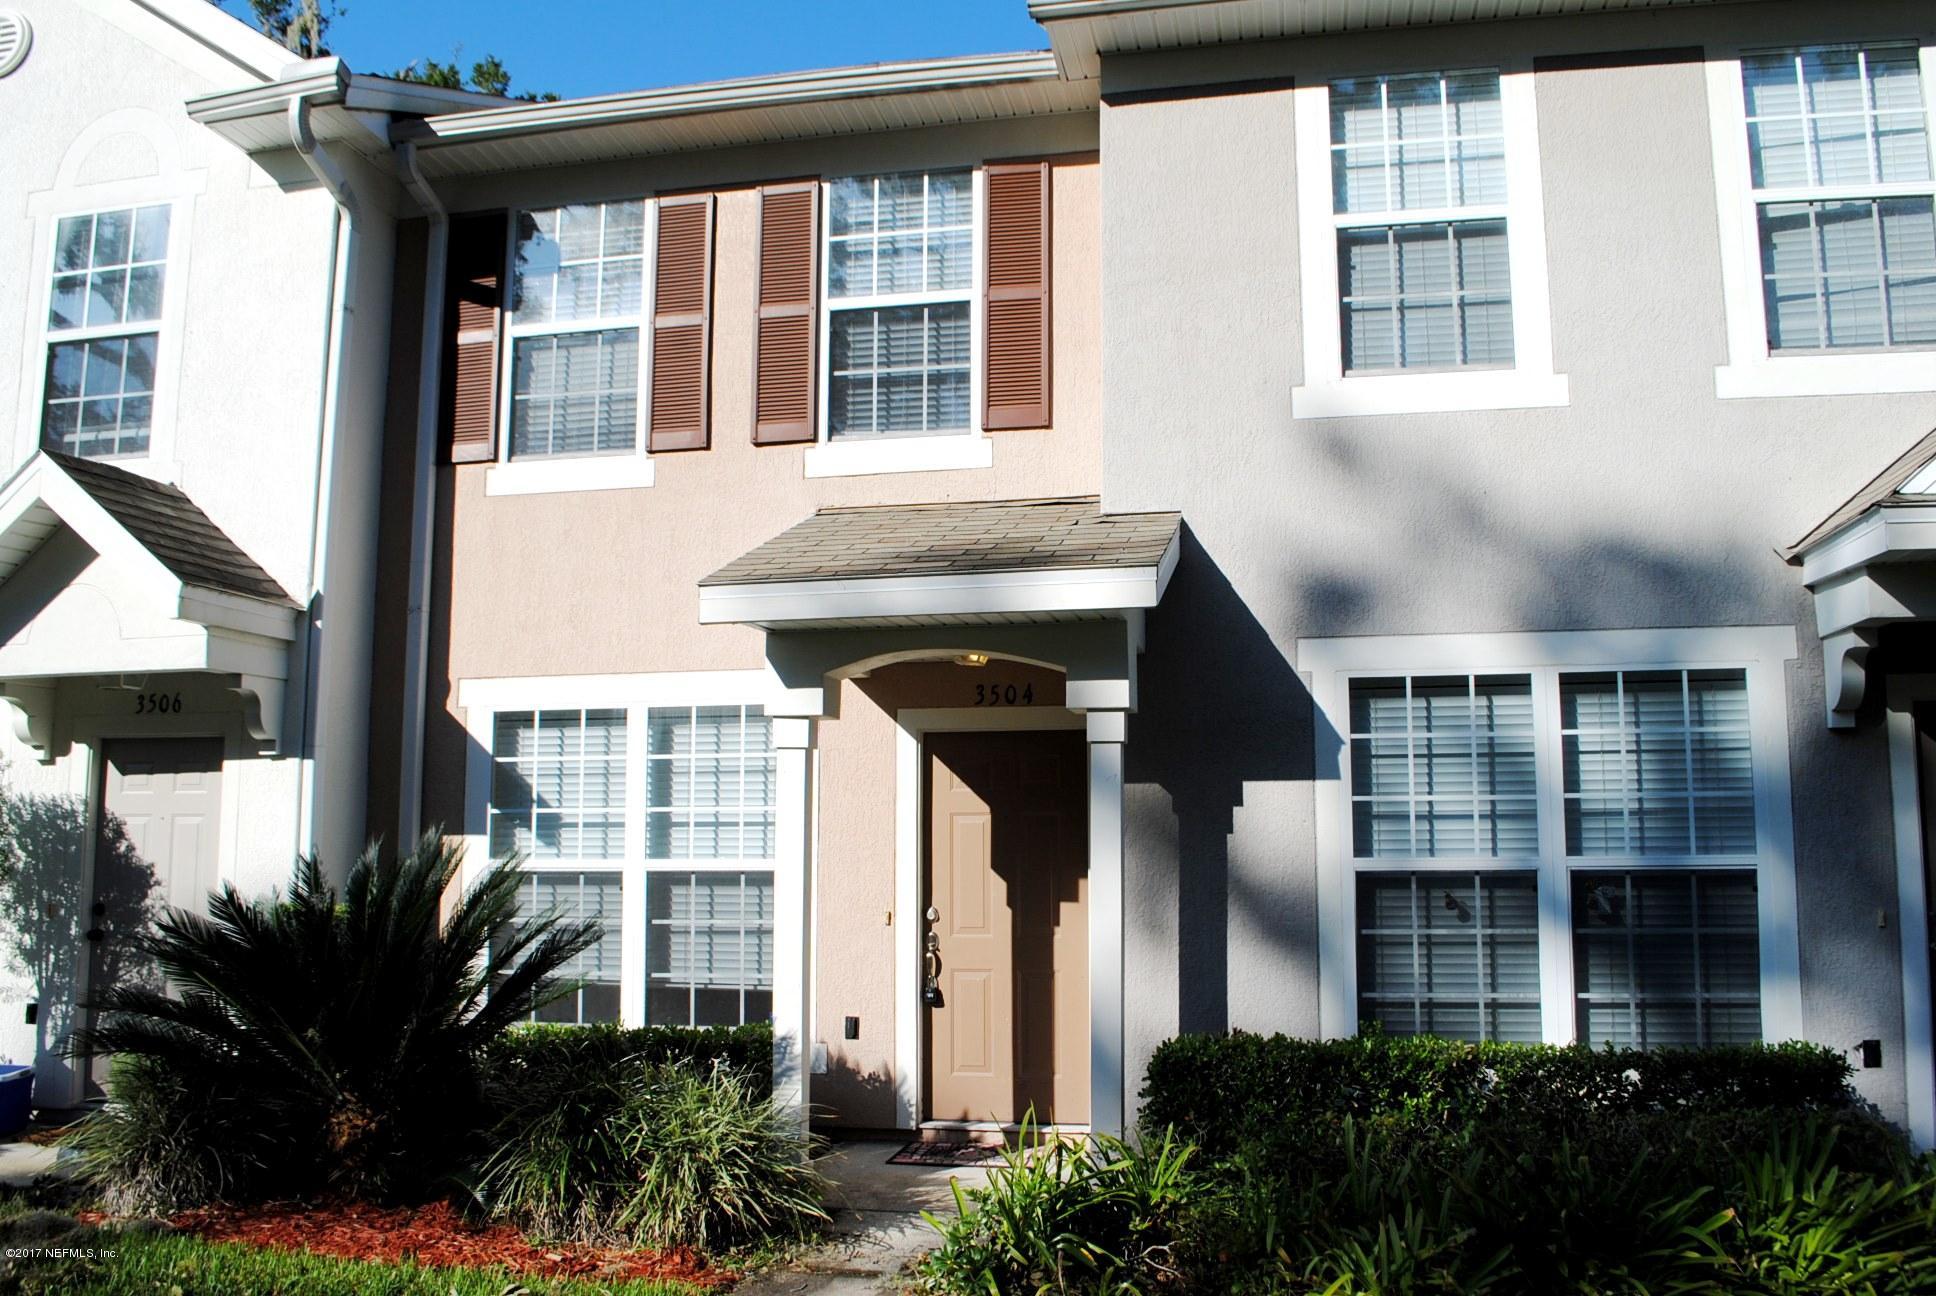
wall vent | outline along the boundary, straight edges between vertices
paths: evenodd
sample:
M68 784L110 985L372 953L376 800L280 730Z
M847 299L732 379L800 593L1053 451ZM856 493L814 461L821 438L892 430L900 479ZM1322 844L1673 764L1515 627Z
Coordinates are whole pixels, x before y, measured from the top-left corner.
M31 28L25 16L14 10L0 10L0 77L4 77L16 69L24 60L31 44L32 35Z

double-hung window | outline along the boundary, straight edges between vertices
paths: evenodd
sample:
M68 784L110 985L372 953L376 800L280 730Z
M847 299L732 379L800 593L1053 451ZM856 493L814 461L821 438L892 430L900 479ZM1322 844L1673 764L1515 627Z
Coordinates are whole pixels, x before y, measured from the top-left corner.
M825 258L825 433L828 444L876 439L966 434L973 430L974 302L976 275L976 191L974 171L963 169L835 179L828 184Z
M520 857L527 872L518 897L525 918L556 910L566 921L598 920L601 938L561 973L579 988L538 1012L537 1020L578 1024L618 1020L620 1010L622 938L620 913L626 852L627 716L623 710L569 710L500 712L495 716L488 835L492 858Z
M47 347L42 428L44 445L89 459L147 455L152 437L157 364L168 256L171 209L166 203L64 217L57 221L46 330Z
M1324 925L1355 933L1349 951L1328 945L1323 978L1350 998L1326 1002L1327 1032L1377 1025L1389 1033L1645 1047L1735 1044L1794 1029L1789 977L1765 983L1764 969L1792 963L1792 880L1786 845L1785 781L1758 726L1781 723L1780 646L1759 641L1778 632L1740 631L1750 661L1729 665L1621 667L1591 664L1592 636L1558 636L1548 665L1499 670L1431 668L1475 658L1470 644L1308 641L1299 660L1314 667L1340 742L1338 814L1321 820Z
M1768 350L1773 353L1848 348L1874 349L1936 345L1936 192L1918 50L1912 45L1802 49L1744 55L1741 62L1752 189L1757 224Z
M516 215L509 329L507 457L512 461L635 454L641 448L642 322L646 288L646 203L641 199L522 211Z
M776 768L770 721L759 706L650 707L646 785L647 955L646 1021L655 1025L729 1025L770 1018L772 1006Z
M776 762L770 721L758 705L724 704L504 711L492 714L492 778L488 795L488 846L493 859L517 855L526 873L519 906L526 917L554 910L570 920L597 919L602 938L565 972L580 988L539 1013L539 1020L573 1023L634 1019L653 1025L714 1025L766 1020L772 1012Z
M1513 358L1510 265L1508 257L1504 128L1497 71L1374 77L1334 82L1330 89L1331 184L1337 233L1343 370L1347 373L1512 365Z
M1927 351L1936 347L1936 164L1930 81L1936 73L1936 51L1908 41L1746 50L1708 64L1724 288L1727 296L1729 363L1717 371L1717 392L1724 397L1936 390L1936 370Z
M1484 68L1350 77L1298 88L1295 95L1305 374L1291 401L1296 418L1565 403L1565 381L1552 374L1531 75Z

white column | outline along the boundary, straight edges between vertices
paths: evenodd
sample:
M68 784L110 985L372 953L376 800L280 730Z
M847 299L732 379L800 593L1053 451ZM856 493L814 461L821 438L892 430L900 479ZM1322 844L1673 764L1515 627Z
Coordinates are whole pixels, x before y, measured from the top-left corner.
M774 1051L773 1086L775 1101L793 1111L804 1129L810 1112L809 1073L811 1006L809 1002L813 938L811 928L811 835L812 761L816 722L807 718L775 717L772 722L777 764L773 1002Z
M1088 891L1091 1065L1090 1072L1090 1125L1094 1132L1121 1135L1125 1117L1125 1072L1123 838L1123 744L1126 726L1124 711L1092 711L1087 714L1089 792L1088 815L1089 847Z

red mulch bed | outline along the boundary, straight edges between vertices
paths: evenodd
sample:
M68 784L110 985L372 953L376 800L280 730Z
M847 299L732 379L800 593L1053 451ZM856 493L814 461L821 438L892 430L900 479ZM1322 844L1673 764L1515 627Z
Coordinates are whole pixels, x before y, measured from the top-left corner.
M510 1224L480 1226L468 1221L447 1202L412 1208L387 1208L358 1204L305 1206L288 1204L241 1208L211 1207L183 1212L170 1221L175 1227L213 1241L308 1252L352 1260L395 1262L409 1259L426 1266L480 1269L502 1268L527 1277L600 1279L676 1279L708 1287L732 1282L735 1274L711 1267L689 1250L658 1251L578 1246L546 1246L531 1242Z

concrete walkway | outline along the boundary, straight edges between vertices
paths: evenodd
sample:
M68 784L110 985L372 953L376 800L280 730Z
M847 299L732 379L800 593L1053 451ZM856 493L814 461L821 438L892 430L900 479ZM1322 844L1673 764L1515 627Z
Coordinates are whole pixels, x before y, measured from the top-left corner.
M0 1142L0 1186L15 1188L30 1187L37 1178L54 1172L57 1154L56 1148L22 1142Z
M949 1181L959 1180L964 1189L985 1183L988 1171L980 1167L893 1166L887 1163L905 1141L869 1141L842 1142L816 1164L832 1183L828 1204L833 1217L826 1242L787 1267L754 1274L735 1288L736 1296L869 1296L902 1291L900 1277L907 1265L937 1245L940 1236L920 1216L924 1209L945 1220L957 1212Z

